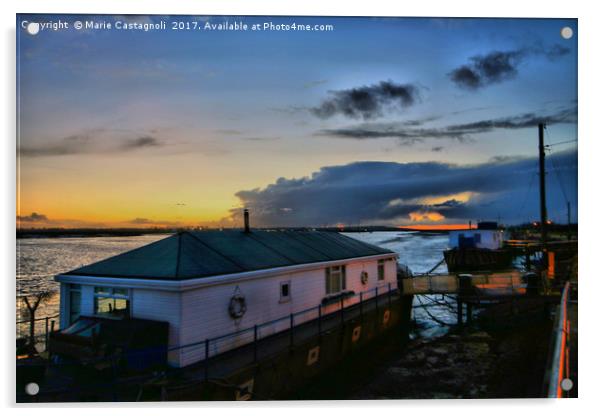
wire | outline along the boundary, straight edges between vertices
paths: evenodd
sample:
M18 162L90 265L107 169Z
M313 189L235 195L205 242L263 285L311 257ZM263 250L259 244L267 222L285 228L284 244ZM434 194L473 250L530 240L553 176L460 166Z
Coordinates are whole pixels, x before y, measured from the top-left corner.
M562 195L563 195L565 203L569 204L569 199L568 199L564 184L563 183L560 176L560 171L557 166L555 162L553 156L548 159L550 160L552 165L552 169L554 172L560 187ZM560 142L553 144L547 146L553 146L559 144L567 143L571 142L575 142L578 140L575 140L571 141ZM550 138L550 134L548 130L546 128L546 135L549 139Z
M553 146L565 144L577 142L579 140L575 139L574 140L570 140L554 143L546 145L546 147L551 147ZM547 129L546 130L547 132Z

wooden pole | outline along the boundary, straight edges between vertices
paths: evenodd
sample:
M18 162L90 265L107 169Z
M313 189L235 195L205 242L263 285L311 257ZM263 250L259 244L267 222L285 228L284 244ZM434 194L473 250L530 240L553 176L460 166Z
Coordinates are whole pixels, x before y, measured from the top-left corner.
M547 239L547 219L546 196L545 167L545 153L544 134L545 124L541 123L538 125L539 139L539 168L540 190L540 220L541 240L544 250Z

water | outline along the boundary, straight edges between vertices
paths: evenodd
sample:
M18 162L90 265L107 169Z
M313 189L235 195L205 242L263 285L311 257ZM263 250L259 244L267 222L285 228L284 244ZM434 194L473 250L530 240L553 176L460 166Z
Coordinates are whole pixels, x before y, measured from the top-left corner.
M349 236L393 251L399 254L398 264L406 266L415 274L430 272L443 258L443 252L448 246L448 233L405 232L398 232L345 233ZM432 301L443 302L453 301L453 296L443 296L415 296L413 314L418 330L417 336L429 338L441 336L448 332L449 326L455 324L457 318L455 312L449 307L445 305L434 305ZM444 262L432 272L435 273L448 273L447 267ZM427 309L420 305L430 305Z
M41 305L36 314L37 317L53 316L59 313L58 283L52 279L57 274L71 270L159 240L168 236L155 234L129 237L49 238L17 239L17 294L21 295L34 293L43 290L54 290L58 293L48 302ZM351 237L392 250L399 254L399 263L407 266L415 273L427 272L442 259L442 252L446 248L448 240L447 234L435 234L412 232L347 233ZM421 335L433 336L446 329L432 320L425 312L423 308L414 308L415 320L421 328ZM432 307L428 311L440 320L452 323L456 318L446 307ZM18 301L17 321L26 319L26 314ZM447 272L444 263L436 272ZM43 330L41 322L38 326L38 331ZM417 297L414 304L420 305ZM429 302L423 297L421 302ZM24 330L18 326L18 332Z
M129 237L100 237L78 238L30 238L17 240L17 268L16 285L17 295L27 295L41 291L50 290L57 292L48 302L41 304L36 313L36 317L56 316L59 312L59 284L53 280L55 275L128 251L166 237L167 235L155 234ZM18 300L16 313L17 322L28 318L23 304ZM20 333L25 330L24 325L18 325L16 330ZM42 330L43 321L36 326L38 331Z

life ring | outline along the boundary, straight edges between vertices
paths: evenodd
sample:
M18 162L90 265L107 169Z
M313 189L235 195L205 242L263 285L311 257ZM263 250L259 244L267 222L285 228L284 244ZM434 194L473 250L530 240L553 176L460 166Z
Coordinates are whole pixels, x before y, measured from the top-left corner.
M236 294L231 297L228 310L230 315L233 319L240 319L245 313L247 308L245 296L238 294Z
M367 271L362 271L360 275L361 281L362 284L365 285L367 284L369 276Z

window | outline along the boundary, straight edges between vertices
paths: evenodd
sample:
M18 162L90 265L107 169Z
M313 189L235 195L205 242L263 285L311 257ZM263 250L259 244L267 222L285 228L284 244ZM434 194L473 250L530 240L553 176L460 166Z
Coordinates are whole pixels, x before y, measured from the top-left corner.
M378 263L378 280L380 281L385 279L385 261L383 260L379 260Z
M326 294L332 294L341 292L346 289L346 273L345 266L343 265L341 266L334 266L326 269Z
M68 294L69 300L68 299L69 317L69 325L76 321L79 317L81 313L81 286L77 284L69 284Z
M280 302L288 302L290 299L290 283L291 282L287 281L285 282L281 282L280 285Z
M105 287L95 287L94 294L94 309L95 315L114 317L129 317L130 313L130 306L129 293L128 289L113 288Z

